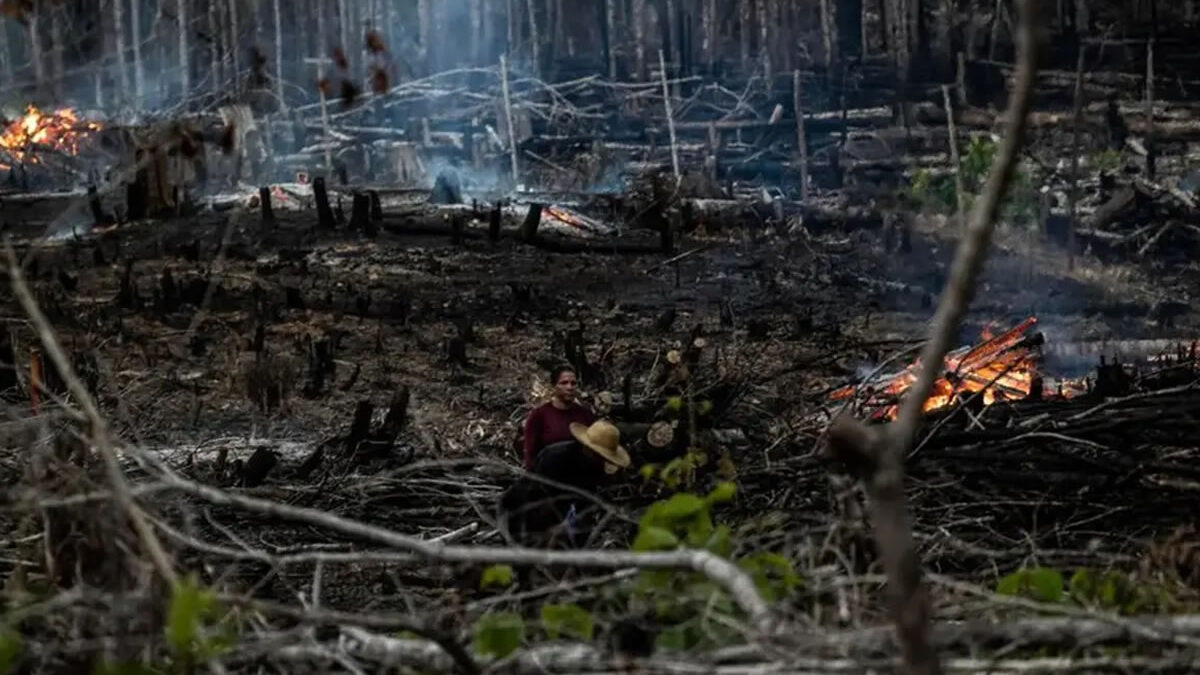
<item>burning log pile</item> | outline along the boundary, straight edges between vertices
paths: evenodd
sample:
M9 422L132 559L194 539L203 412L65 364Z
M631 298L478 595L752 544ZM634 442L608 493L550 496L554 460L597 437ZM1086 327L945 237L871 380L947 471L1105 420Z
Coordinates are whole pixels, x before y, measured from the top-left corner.
M1195 447L1195 419L1200 413L1200 354L1197 341L1146 340L1111 343L1097 349L1085 343L1050 345L1036 328L1037 317L1028 317L1013 328L947 354L944 373L924 405L925 417L906 466L917 486L915 504L930 522L955 522L954 535L924 534L926 561L944 570L981 573L992 565L1020 565L1025 551L1039 550L1058 565L1084 565L1111 558L1120 542L1098 545L1106 536L1082 524L1100 520L1117 529L1166 527L1176 509L1191 509L1200 486L1200 454ZM915 380L916 363L898 372L869 377L862 383L837 389L827 396L830 401L862 406L878 424L895 419L898 402ZM1053 378L1054 364L1084 353L1095 353L1099 360L1091 374L1081 377ZM1054 542L996 542L997 532L1037 531L1044 523L1058 523ZM1036 515L1023 508L996 510L997 503L1039 504Z
M6 123L0 137L0 169L8 172L9 183L16 182L18 174L27 176L30 167L44 167L51 170L71 170L75 168L72 160L79 155L81 144L104 127L100 122L81 120L74 110L66 108L43 112L31 104L22 115Z

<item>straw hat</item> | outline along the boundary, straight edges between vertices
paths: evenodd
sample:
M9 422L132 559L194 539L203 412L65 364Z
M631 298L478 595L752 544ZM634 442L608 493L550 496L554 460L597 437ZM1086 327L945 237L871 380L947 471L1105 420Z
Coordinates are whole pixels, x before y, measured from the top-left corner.
M631 459L627 451L619 444L620 432L613 424L607 421L599 420L588 426L578 423L570 423L569 428L573 436L582 444L602 457L605 461L605 471L610 474L630 465Z

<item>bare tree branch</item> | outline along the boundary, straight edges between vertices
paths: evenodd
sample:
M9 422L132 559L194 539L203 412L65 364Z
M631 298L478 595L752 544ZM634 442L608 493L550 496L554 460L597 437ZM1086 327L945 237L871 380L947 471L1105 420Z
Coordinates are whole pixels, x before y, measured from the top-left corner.
M682 550L666 552L598 551L559 551L514 547L484 546L457 546L423 539L366 524L315 509L293 506L227 492L184 479L148 455L139 452L141 457L164 473L163 482L176 490L218 505L230 506L257 513L313 525L411 552L428 560L490 564L535 565L558 565L612 569L629 567L668 569L689 569L704 575L724 588L735 602L747 613L758 630L768 633L776 627L776 618L767 603L759 594L752 578L730 561L704 550Z
M90 424L91 439L101 455L112 491L113 499L119 510L126 514L138 537L158 572L167 582L174 583L177 577L168 555L152 529L139 505L135 502L110 439L108 427L95 402L76 374L47 319L41 311L25 282L18 259L10 241L5 240L5 248L13 293L27 314L40 340L61 376L71 395L82 409Z

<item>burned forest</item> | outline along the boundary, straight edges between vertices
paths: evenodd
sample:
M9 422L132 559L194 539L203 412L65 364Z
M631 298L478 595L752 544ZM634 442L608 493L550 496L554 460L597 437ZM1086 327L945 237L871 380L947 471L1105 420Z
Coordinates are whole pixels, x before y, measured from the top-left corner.
M0 628L0 674L381 673L716 673L1193 673L1200 667L1200 310L1192 304L1200 268L1200 1L1025 0L5 0L0 3Z

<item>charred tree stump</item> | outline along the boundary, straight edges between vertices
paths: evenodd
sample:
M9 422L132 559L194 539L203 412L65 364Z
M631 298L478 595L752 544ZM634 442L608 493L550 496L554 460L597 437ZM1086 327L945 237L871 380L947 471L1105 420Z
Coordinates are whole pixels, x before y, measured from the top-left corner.
M465 367L469 365L469 360L467 356L466 341L456 335L448 340L446 344L446 356L449 362Z
M668 333L672 328L675 322L677 312L673 306L663 311L657 319L654 325L655 332L662 334Z
M285 288L285 308L292 310L302 310L306 308L302 293L298 287L289 286Z
M135 175L135 179L126 184L126 221L132 221L139 220L147 216L148 208L148 178L145 170L140 168Z
M336 223L330 204L324 178L320 176L314 179L313 186L314 195L318 216L318 223L320 228L325 229L335 229Z
M260 322L256 325L253 340L252 338L251 350L257 354L262 354L265 348L265 324Z
M543 205L539 203L531 203L521 227L520 234L521 240L527 243L534 243L537 239L537 233L540 222Z
M300 480L306 480L322 464L327 444L322 443L308 455L296 470L294 476Z
M499 241L501 228L502 216L501 206L498 202L492 208L489 214L489 219L488 238L493 245Z
M408 419L408 408L410 400L410 390L407 386L403 386L393 393L383 424L382 431L390 436L392 444L399 433L406 427Z
M179 286L175 281L169 268L163 270L160 280L160 295L159 297L161 313L166 314L174 313L179 309L181 302Z
M435 204L463 204L461 185L457 174L452 171L448 170L438 174L430 195L430 201Z
M259 190L261 221L264 226L274 227L277 223L272 206L270 189L263 185Z
M371 215L371 221L377 224L383 221L383 214L380 196L377 190L370 190L368 193L370 201Z
M15 358L11 332L7 329L0 332L0 400L15 402L19 399L19 384L16 373Z
M360 230L365 232L370 226L370 199L368 195L360 192L355 192L353 196L352 207L352 213L349 227L353 230Z
M242 468L239 482L242 487L257 487L263 484L270 472L278 463L279 457L276 452L263 448L257 448Z
M336 373L336 365L334 359L332 342L328 337L310 341L309 352L308 380L305 387L305 394L312 399L327 393L330 384Z
M125 269L121 277L117 300L119 308L133 310L140 309L141 303L132 274L133 266L133 261L126 261Z
M103 210L97 187L94 185L89 185L88 190L89 204L94 226L101 226L109 224L112 219Z
M370 401L363 400L358 402L349 432L345 440L344 452L347 456L356 453L360 444L367 439L370 433L370 426L374 408Z
M474 323L470 317L460 317L455 320L456 335L466 343L473 343L475 340Z
M660 237L660 244L662 253L666 255L674 255L675 251L674 224L668 219L664 219L661 224Z
M465 224L463 215L459 214L454 214L450 216L451 244L454 246L462 246L464 242Z

